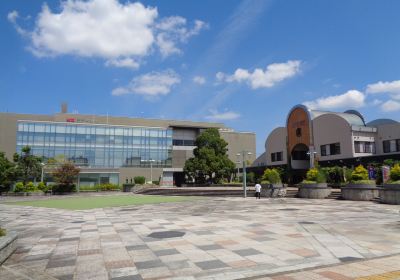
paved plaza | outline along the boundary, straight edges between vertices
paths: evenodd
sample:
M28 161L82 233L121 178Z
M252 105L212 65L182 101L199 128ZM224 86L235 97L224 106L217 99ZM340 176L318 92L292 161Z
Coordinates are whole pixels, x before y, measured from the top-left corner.
M29 207L0 204L0 225L19 233L18 248L0 272L0 276L13 274L13 279L28 279L22 275L29 275L34 279L234 279L248 278L257 279L353 279L359 277L366 279L400 279L400 206L374 203L334 200L309 200L294 198L279 199L229 198L217 197L185 202L119 207L77 211ZM364 278L373 275L390 278Z

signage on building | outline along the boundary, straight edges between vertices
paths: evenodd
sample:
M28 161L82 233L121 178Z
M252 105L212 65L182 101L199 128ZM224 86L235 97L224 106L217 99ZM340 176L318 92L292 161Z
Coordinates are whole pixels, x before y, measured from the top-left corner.
M369 166L368 170L368 174L369 180L375 180L376 178L376 176L374 168L371 166Z
M74 118L67 118L66 121L69 122L76 122L76 119Z
M382 173L383 183L385 183L389 180L390 168L389 166L382 166Z

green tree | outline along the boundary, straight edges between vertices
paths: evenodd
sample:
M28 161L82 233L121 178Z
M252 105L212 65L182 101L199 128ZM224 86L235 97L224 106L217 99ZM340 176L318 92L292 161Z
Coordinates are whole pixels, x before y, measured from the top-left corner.
M16 164L16 175L20 178L22 179L24 185L30 180L32 180L39 177L41 173L41 158L32 154L31 152L31 148L28 146L26 146L22 148L22 154L20 155L16 153L14 155L14 161Z
M194 157L189 159L185 162L184 171L187 176L194 179L199 183L208 180L214 183L220 182L224 178L229 179L231 174L235 171L235 164L227 157L227 147L228 143L223 139L220 136L218 129L210 128L201 133L197 138L195 142L196 147L193 151Z
M55 180L62 188L63 189L70 189L76 179L76 178L80 171L80 169L76 167L73 163L67 162L65 162L56 168L53 172L53 176Z
M15 164L7 159L7 158L3 152L0 152L0 193L4 191L8 191L13 182L16 180Z

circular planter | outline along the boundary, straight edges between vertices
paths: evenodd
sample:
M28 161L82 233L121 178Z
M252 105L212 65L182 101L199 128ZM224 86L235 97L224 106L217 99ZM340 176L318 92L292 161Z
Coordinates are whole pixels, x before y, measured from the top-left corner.
M400 205L400 184L385 184L381 190L380 188L380 194L381 202L384 203L389 204L393 204Z
M286 195L286 189L282 183L277 183L279 184L262 184L261 192L261 196L266 197L274 198L279 197L285 197Z
M313 184L303 184L299 187L298 192L298 197L302 198L317 199L323 199L327 197L331 194L332 190L331 188L327 186L327 183L317 183Z
M361 201L369 201L379 196L379 190L376 186L375 184L358 184L354 183L341 188L341 194L342 198L346 200Z

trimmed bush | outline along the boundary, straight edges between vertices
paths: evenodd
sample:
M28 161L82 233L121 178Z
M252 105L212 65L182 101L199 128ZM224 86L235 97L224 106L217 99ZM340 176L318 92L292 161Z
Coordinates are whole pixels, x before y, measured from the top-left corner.
M262 179L263 181L261 182L267 183L264 181L267 181L272 184L276 184L281 183L281 179L278 170L274 169L275 168L269 169L269 168L265 170Z
M120 186L115 184L109 183L105 184L102 184L99 186L101 191L107 191L120 190Z
M351 174L351 181L355 182L363 180L368 180L368 171L361 165L360 165L355 168L355 169Z
M399 164L395 164L393 168L390 171L390 180L394 182L399 181L400 179L400 166Z
M49 191L50 187L45 184L46 183L41 182L39 184L38 182L37 188L41 191L45 193Z
M135 179L134 180L135 184L137 184L141 185L145 184L145 177L143 176L137 176L133 178Z
M309 184L322 183L326 183L326 177L324 173L325 172L323 172L317 168L312 168L308 170L306 174L306 179L301 182L304 184Z
M76 192L76 186L74 185L63 185L59 184L57 185L53 185L52 189L53 191L53 193L65 193Z
M14 192L25 192L25 188L23 183L21 182L17 182L15 185Z

